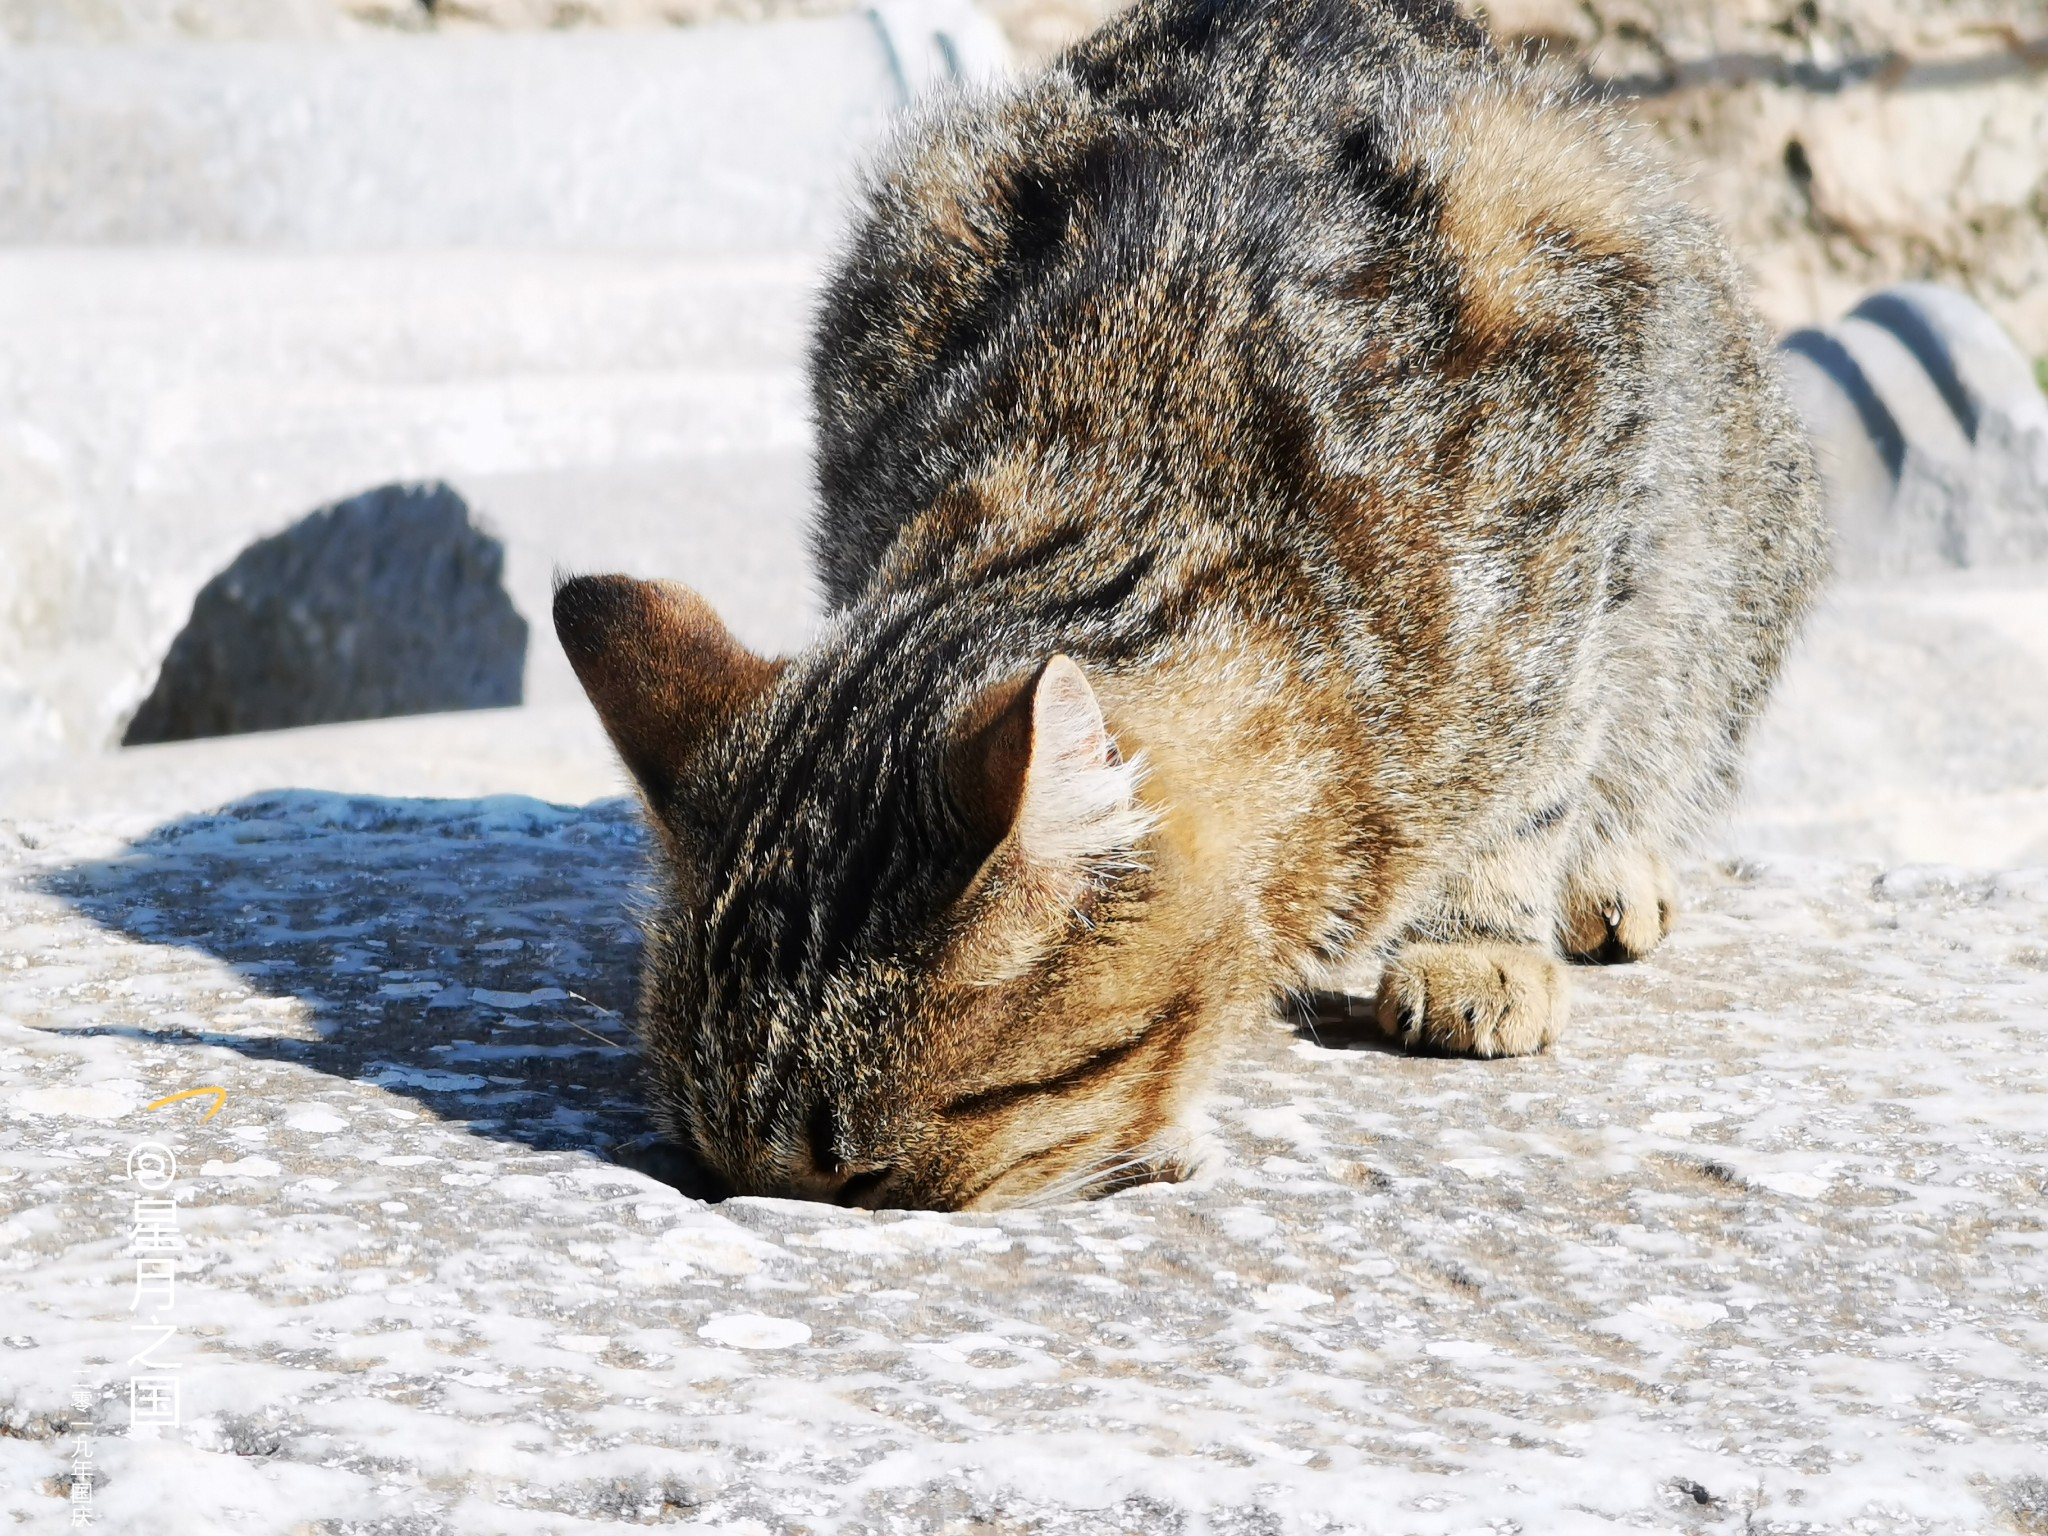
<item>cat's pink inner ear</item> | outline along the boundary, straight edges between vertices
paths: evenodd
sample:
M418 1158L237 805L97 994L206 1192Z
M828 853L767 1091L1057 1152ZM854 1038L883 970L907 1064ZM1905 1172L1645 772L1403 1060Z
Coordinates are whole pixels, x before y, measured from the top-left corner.
M1079 665L1066 655L1055 655L1044 667L1033 690L1029 759L1013 831L1018 847L1033 862L1048 865L1084 864L1126 843L1132 832L1134 774L1118 755L1093 688Z
M1064 885L1073 879L1096 879L1107 868L1131 861L1156 820L1137 797L1140 765L1119 755L1094 690L1072 658L1055 654L1032 689L1031 753L1012 837L1025 862L1038 869L1052 885Z
M955 800L980 842L990 848L1015 832L1026 853L1045 851L1059 837L1059 824L1087 774L1110 766L1116 759L1095 695L1080 667L1065 655L1055 655L1034 677L1021 678L989 689L967 711L958 730L950 769Z
M1113 765L1116 755L1095 692L1079 665L1065 654L1056 654L1046 663L1034 690L1031 771L1035 776L1101 768Z
M991 850L1009 834L1022 798L1031 753L1034 679L1025 677L989 688L967 709L957 725L947 767L951 795L980 851Z
M1097 882L1138 862L1138 845L1153 827L1153 815L1136 799L1137 764L1121 759L1086 674L1071 658L1057 654L1037 673L984 692L962 719L949 766L954 797L989 853L962 909L971 917L961 930L951 959L958 975L977 986L1019 976L1054 944Z
M671 794L682 767L709 735L767 689L785 663L760 657L736 641L703 598L681 585L610 575L574 578L557 585L552 613L562 647L626 766L653 800L661 802Z

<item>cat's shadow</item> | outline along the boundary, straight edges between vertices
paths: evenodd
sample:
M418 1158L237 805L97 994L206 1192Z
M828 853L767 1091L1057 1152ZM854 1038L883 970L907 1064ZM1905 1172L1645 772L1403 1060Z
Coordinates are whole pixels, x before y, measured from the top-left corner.
M239 987L204 974L149 978L145 990L171 1007L125 1007L122 987L109 988L105 1020L44 1025L53 1030L225 1047L253 1060L292 1064L329 1077L374 1084L477 1136L540 1150L579 1150L630 1165L697 1198L717 1198L716 1182L656 1135L640 1088L638 1052L628 1026L639 944L630 909L645 886L645 838L629 801L566 807L520 797L436 801L281 789L163 824L113 855L50 870L36 883L103 928L147 944L194 950L230 968Z
M520 797L436 801L281 789L163 824L114 854L48 871L37 884L103 928L145 944L194 950L229 968L240 986L223 991L217 977L193 976L148 990L182 1000L168 1009L123 1008L115 988L104 1020L44 1026L57 1031L224 1047L252 1060L291 1064L328 1077L375 1085L474 1135L538 1150L579 1150L626 1165L700 1200L722 1199L722 1184L683 1149L661 1139L646 1109L637 1048L628 1026L640 945L632 914L647 887L646 838L629 800L565 807ZM1370 998L1331 993L1292 1000L1279 1015L1299 1038L1326 1049L1400 1052L1376 1025Z
M1375 999L1372 995L1337 992L1311 992L1286 998L1279 1006L1279 1018L1301 1040L1326 1050L1372 1052L1393 1055L1413 1054L1382 1030L1377 1020Z

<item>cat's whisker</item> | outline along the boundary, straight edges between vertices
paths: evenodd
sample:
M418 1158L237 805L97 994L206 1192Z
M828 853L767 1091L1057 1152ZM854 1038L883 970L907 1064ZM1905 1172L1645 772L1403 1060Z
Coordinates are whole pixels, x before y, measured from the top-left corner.
M1039 1208L1065 1202L1090 1185L1098 1176L1098 1170L1091 1168L1077 1173L1070 1173L1062 1178L1035 1191L1017 1203L1018 1208Z
M566 994L569 998L584 1004L604 1019L621 1020L623 1016L616 1010L610 1009L598 1004L576 991L570 990Z
M1095 1164L1073 1173L1037 1192L1020 1203L1020 1208L1037 1208L1074 1199L1115 1180L1120 1174L1159 1164L1164 1149L1158 1146L1150 1146L1134 1151L1111 1153Z
M623 1054L632 1054L631 1049L588 1028L574 1021L558 1020L545 1021L556 1026L572 1029L582 1033L597 1041L608 1050Z

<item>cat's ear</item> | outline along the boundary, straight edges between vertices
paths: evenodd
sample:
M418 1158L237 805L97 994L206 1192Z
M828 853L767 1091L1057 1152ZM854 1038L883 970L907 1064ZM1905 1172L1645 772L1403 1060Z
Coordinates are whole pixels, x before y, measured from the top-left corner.
M606 574L557 582L552 615L559 641L626 766L658 810L671 798L683 766L710 734L768 688L785 663L760 657L736 641L703 598L681 585Z
M1089 884L1132 859L1137 844L1151 827L1151 815L1136 799L1138 764L1123 760L1110 734L1093 688L1079 665L1065 655L1054 655L1035 675L990 689L963 716L949 763L950 786L964 822L988 855L985 873L1012 891L1029 892L1043 905L1065 910L1074 907Z

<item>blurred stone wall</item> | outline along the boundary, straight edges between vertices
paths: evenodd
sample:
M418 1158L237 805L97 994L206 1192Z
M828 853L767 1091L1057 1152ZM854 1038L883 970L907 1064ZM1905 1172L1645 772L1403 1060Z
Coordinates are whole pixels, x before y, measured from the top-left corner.
M2034 358L2048 358L2048 0L1492 0L1479 11L1505 49L1546 63L1616 101L1668 143L1696 201L1720 218L1749 269L1764 313L1782 330L1835 320L1870 290L1908 279L1948 282L1975 296ZM1023 58L1043 58L1118 8L1095 0L986 0Z
M1504 45L1548 60L1614 96L1672 146L1698 201L1721 218L1753 274L1764 311L1783 328L1834 319L1871 288L1906 279L1946 281L1973 294L2036 359L2048 354L2048 0L1493 0L1487 18Z

